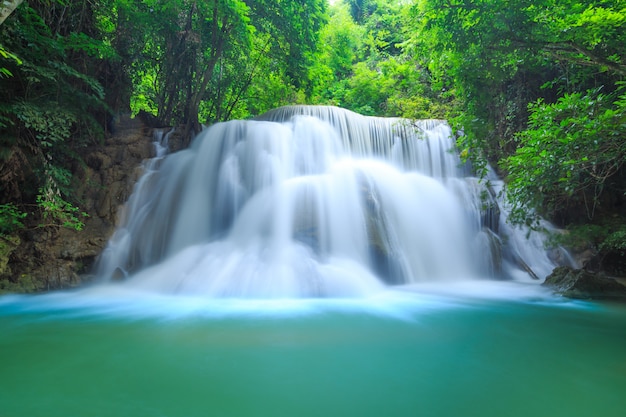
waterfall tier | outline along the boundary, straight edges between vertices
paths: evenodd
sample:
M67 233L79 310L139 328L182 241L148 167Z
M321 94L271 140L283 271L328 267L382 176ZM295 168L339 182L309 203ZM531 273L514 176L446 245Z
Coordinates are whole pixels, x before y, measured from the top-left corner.
M296 106L277 109L251 121L232 121L213 125L196 137L190 148L152 161L127 204L123 223L110 241L99 262L99 275L108 281L121 273L129 277L124 285L167 293L185 293L218 297L295 297L352 296L370 293L387 285L483 278L524 278L529 270L544 277L553 267L540 241L525 240L524 233L508 226L496 194L476 179L454 151L454 137L445 121L431 120L414 122L402 119L367 117L334 107Z

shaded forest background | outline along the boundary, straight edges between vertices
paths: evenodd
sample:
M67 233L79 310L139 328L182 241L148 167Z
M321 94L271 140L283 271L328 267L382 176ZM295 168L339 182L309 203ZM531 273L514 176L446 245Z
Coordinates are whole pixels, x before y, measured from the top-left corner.
M447 119L457 132L459 152L487 179L489 165L506 179L512 221L539 227L539 214L568 230L554 239L578 250L592 250L597 268L610 268L613 274L626 274L626 174L624 168L626 157L626 0L600 1L544 0L336 0L331 6L327 0L24 0L0 26L0 257L9 263L11 252L24 230L69 228L80 231L86 214L73 190L80 180L73 167L82 164L81 149L104 145L119 117L130 113L152 126L179 126L189 139L205 125L235 118L249 118L279 106L293 104L330 104L368 115Z

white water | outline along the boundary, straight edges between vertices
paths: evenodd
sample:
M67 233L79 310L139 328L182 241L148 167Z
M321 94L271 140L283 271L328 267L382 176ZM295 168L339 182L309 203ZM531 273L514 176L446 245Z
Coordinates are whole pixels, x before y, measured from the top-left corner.
M200 134L189 149L154 160L128 202L124 219L99 261L99 275L108 281L122 273L129 276L124 285L140 290L217 297L289 297L358 296L377 292L387 285L396 285L491 278L529 280L528 269L542 279L555 266L544 251L542 237L535 234L526 240L527 231L508 227L505 214L496 199L461 163L454 150L454 139L446 122L433 120L410 123L404 120L366 117L341 109L329 107L292 107L277 109L253 121L233 121L212 126Z

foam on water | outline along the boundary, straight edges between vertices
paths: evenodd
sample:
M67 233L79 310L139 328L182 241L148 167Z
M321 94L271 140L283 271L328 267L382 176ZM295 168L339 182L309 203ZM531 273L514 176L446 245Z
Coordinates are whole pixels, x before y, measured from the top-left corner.
M293 320L301 317L330 314L369 315L409 321L419 321L421 315L454 310L491 308L498 303L515 304L540 304L558 308L596 309L601 307L592 303L568 300L554 295L551 291L537 284L495 281L459 282L453 283L424 283L390 288L367 296L360 297L255 299L241 298L208 299L202 296L153 293L147 292L142 289L112 284L96 286L75 291L53 293L33 296L17 295L0 297L0 316L15 315L31 315L39 320L72 319L139 320L146 319L164 321L195 318L213 320L240 318Z

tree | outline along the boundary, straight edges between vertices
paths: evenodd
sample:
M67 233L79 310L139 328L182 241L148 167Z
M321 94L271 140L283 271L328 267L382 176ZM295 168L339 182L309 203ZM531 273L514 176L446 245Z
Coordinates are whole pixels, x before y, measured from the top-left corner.
M349 8L353 21L359 25L363 25L379 6L375 0L347 0L345 1Z
M549 0L527 6L527 11L534 24L535 29L530 38L514 38L514 41L523 44L532 42L546 54L555 60L585 66L589 66L623 76L626 74L626 3L622 0L609 0L593 2L587 1L563 1Z
M146 110L155 111L162 124L185 124L190 132L200 131L199 114L209 118L209 122L223 120L231 115L245 92L263 72L258 69L261 64L270 66L267 72L284 76L286 83L300 86L299 80L317 44L317 34L325 16L325 2L321 0L278 1L274 2L259 0L217 0L202 2L187 0L170 1L158 0L142 3L129 0L122 4L118 16L118 41L130 46L131 53L127 55L131 74ZM283 63L280 69L277 65L278 61Z
M332 9L328 24L322 29L320 37L320 44L315 61L309 70L309 77L312 81L311 101L315 103L325 103L342 106L346 89L346 80L351 76L354 64L360 59L359 55L362 51L363 45L364 30L354 22L346 6L340 3L335 5Z
M512 204L513 220L533 224L535 211L528 211L529 208L539 210L539 214L563 220L567 209L573 206L590 221L603 208L601 198L604 193L613 191L623 195L626 189L611 190L611 180L622 168L626 160L626 132L623 127L626 122L626 93L617 97L613 94L605 95L596 89L582 93L566 94L553 104L547 104L541 99L530 105L529 128L517 134L519 146L514 154L501 162L509 175L508 196Z
M311 70L311 78L317 81L311 99L315 103L340 105L363 114L386 116L402 116L412 118L445 117L450 100L431 88L430 74L422 64L421 56L415 56L416 49L409 41L411 24L410 5L404 1L386 1L371 0L364 2L347 1L334 4L331 10L331 20L322 33L322 43L319 56Z
M444 89L453 90L460 106L452 122L465 133L460 144L475 163L481 166L485 159L494 163L516 151L515 133L525 128L528 116L527 103L542 97L550 104L563 94L581 91L603 85L607 91L612 90L623 69L624 45L624 12L623 1L586 2L546 0L539 2L524 1L506 2L490 0L422 0L413 9L415 30L412 42L418 54L426 59L424 64Z
M68 168L75 159L74 149L84 145L89 138L101 136L107 107L103 88L98 80L102 75L103 62L114 57L112 49L99 39L95 9L89 3L39 2L33 1L18 8L0 28L2 67L0 81L0 93L3 98L0 108L0 176L1 204L8 204L16 210L3 211L13 215L28 205L36 206L47 222L80 228L81 224L76 216L77 210L71 203L71 174Z

